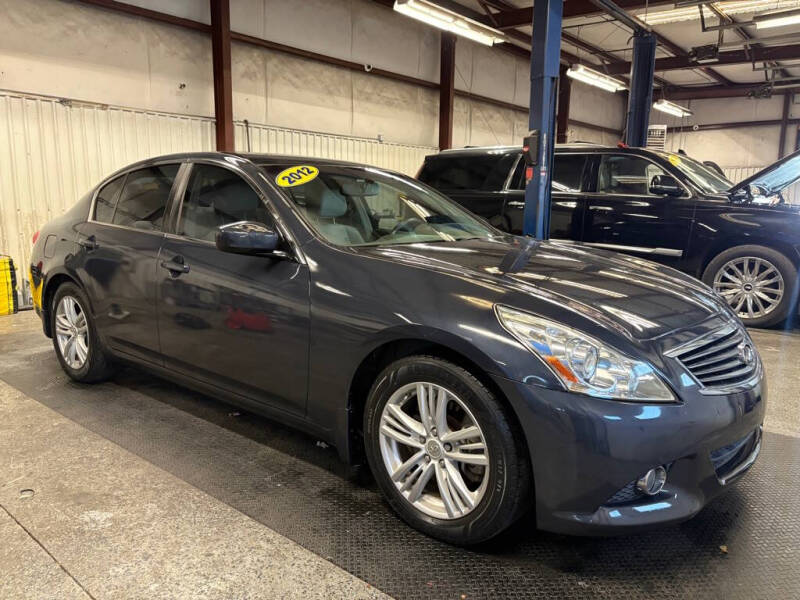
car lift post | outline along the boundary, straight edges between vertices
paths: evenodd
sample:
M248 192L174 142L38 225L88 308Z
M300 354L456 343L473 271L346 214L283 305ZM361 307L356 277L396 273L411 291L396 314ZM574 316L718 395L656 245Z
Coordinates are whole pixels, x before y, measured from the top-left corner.
M523 233L538 239L547 239L549 235L552 167L556 129L555 122L557 93L560 61L561 27L564 0L536 0L533 10L533 41L530 68L530 83L529 134L524 143L524 154L527 165Z
M627 145L633 147L646 147L648 125L653 93L653 83L655 64L656 38L652 33L642 29L638 29L634 31L633 50L633 59L631 64L630 81L630 89L627 114L626 139Z

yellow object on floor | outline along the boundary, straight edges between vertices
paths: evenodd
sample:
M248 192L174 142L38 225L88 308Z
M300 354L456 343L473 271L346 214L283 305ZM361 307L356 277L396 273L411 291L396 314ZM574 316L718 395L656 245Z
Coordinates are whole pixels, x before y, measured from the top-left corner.
M4 256L0 256L0 315L6 315L15 313L18 309L17 303L16 284L16 276L13 261L10 257Z

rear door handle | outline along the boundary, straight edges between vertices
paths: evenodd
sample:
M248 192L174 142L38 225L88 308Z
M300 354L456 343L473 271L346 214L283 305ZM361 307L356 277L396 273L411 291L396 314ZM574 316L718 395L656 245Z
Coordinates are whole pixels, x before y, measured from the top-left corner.
M185 264L184 259L180 256L178 256L169 261L162 261L160 264L161 267L169 271L173 276L177 276L183 273L188 273L190 269L189 265Z
M79 240L77 243L88 251L96 250L99 246L94 235L92 235L84 239Z

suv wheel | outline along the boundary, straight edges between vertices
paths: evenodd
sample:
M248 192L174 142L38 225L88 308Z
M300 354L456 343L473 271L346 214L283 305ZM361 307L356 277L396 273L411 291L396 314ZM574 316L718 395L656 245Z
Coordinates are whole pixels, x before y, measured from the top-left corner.
M371 469L385 497L397 513L412 526L434 537L456 544L473 544L490 539L509 527L523 512L527 505L531 480L529 458L520 432L504 406L471 374L458 366L434 357L415 356L395 361L379 375L368 397L365 415L365 444Z
M81 382L92 382L104 379L112 374L113 368L94 327L90 313L87 309L89 303L84 293L73 283L65 283L57 289L50 307L51 327L55 351L62 368L73 380Z
M703 281L724 298L747 327L769 327L785 321L795 307L797 298L796 289L798 276L797 269L785 255L770 248L754 245L733 247L717 256L709 263L703 274Z

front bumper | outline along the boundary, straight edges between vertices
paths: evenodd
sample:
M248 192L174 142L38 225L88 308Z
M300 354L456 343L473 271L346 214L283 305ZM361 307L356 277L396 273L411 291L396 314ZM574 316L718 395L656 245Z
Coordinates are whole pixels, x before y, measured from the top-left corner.
M585 535L617 534L688 519L745 473L758 457L767 392L765 379L749 390L735 394L716 396L692 394L675 404L645 404L598 399L555 390L540 388L495 376L495 380L512 404L524 430L532 460L536 498L536 519L541 529L562 533ZM660 465L667 466L668 476L664 489L655 496L629 494L633 483L650 469Z

